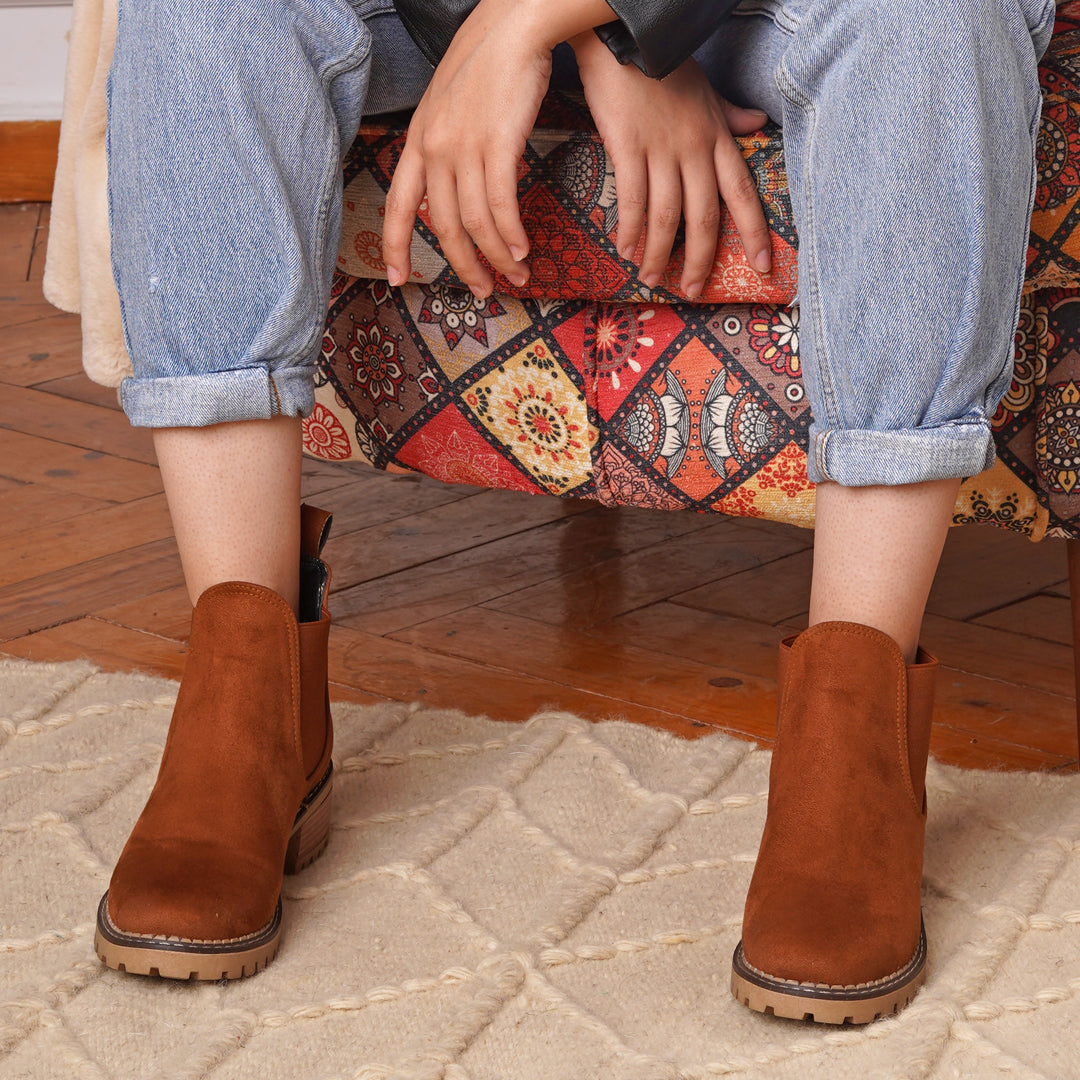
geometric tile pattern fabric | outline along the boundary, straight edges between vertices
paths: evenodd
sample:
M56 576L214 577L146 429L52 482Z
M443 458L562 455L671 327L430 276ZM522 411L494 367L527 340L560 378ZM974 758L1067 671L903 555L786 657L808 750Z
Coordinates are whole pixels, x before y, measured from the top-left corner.
M1028 258L1027 285L1030 290L1054 287L1075 289L1080 287L1080 236L1076 233L1080 218L1080 2L1072 1L1058 6L1054 35L1040 65L1040 79L1044 100L1037 150L1037 185Z
M813 525L813 489L806 477L808 414L798 357L798 309L771 305L624 304L493 297L484 302L450 286L412 285L393 290L384 281L337 276L323 346L314 413L304 424L307 451L332 461L363 457L382 469L417 470L449 482L596 499L605 504L716 512ZM1031 535L1080 535L1080 307L1080 292L1045 290L1023 298L1013 382L993 422L999 457L993 468L963 484L954 515L957 523L986 522Z
M584 722L564 713L545 713L521 726L407 705L337 706L335 804L330 845L322 859L284 885L285 931L282 950L264 973L231 984L184 984L126 976L101 966L92 954L93 912L124 840L153 782L176 686L160 679L102 674L86 664L40 665L0 661L0 790L0 1074L6 1078L138 1078L438 1080L694 1080L733 1075L769 1080L882 1077L1070 1077L1080 1052L1080 777L931 768L923 904L931 950L927 983L909 1010L867 1029L826 1029L764 1017L736 1005L728 991L729 966L765 813L769 753L718 735L690 742L641 725Z
M635 262L620 259L614 245L617 222L611 166L580 98L551 94L519 169L519 197L531 244L532 279L524 291L499 278L495 295L481 302L462 289L443 258L423 208L413 238L414 282L398 290L386 285L380 238L383 200L404 138L404 121L364 127L346 159L345 221L313 412L304 425L307 452L333 460L363 457L381 468L418 470L446 480L595 499L603 503L757 516L805 526L813 523L813 490L805 475L809 419L799 365L794 233L778 128L742 139L773 235L775 272L764 280L747 268L729 220L701 303L685 304L675 288L682 267L679 243L664 281L652 291L636 279ZM991 470L966 482L956 503L955 522L989 522L1031 536L1080 536L1080 161L1080 0L1059 6L1055 36L1040 68L1045 102L1038 151L1039 175L1012 385L993 422L999 458Z

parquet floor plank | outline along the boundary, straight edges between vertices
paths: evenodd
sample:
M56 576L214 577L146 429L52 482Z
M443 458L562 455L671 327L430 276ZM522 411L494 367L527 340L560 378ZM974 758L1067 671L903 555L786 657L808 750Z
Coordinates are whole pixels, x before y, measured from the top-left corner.
M981 620L965 622L929 615L924 619L922 643L932 654L946 659L950 667L1067 698L1074 694L1073 653L1070 642L1053 642L1034 635L1021 625L1004 624L1000 629ZM1067 609L1069 601L1061 601Z
M595 506L586 512L464 550L334 593L334 609L337 622L373 633L385 634L497 598L568 573L587 572L613 557L643 549L701 528L701 521L686 516L662 512L629 513Z
M1024 599L976 618L974 622L981 625L1001 628L1045 642L1054 642L1066 646L1071 646L1072 629L1070 600L1059 596L1039 594Z
M327 558L334 566L334 580L339 589L420 565L428 561L584 511L585 507L553 499L540 499L527 493L481 491L475 494L377 525L344 534L334 532L327 547Z
M680 716L664 710L652 709L549 681L537 675L524 675L433 652L383 637L367 634L342 626L330 636L330 679L396 701L418 701L427 706L457 708L467 712L520 723L543 709L565 709L592 720L621 719L666 729L687 737L696 737L719 729L699 719Z
M92 560L123 553L128 549L172 537L172 526L164 493L138 501L112 505L50 524L24 530L0 539L0 588L69 568Z
M362 481L370 475L383 475L362 462L329 462L305 455L302 462L302 470L305 477L326 481L330 485L350 483Z
M752 598L753 617L763 622L777 624L793 619L808 610L813 553L811 547L687 591L673 594L670 599L672 603L715 613L736 615L748 611L748 599Z
M353 471L348 484L330 488L320 505L334 514L331 536L340 539L350 534L473 497L478 494L478 489L464 486L441 485L437 487L418 482L421 478L415 474L392 474L369 469L360 475Z
M40 484L61 491L98 498L113 502L125 502L146 497L163 491L157 467L114 456L19 432L0 429L0 473L16 479Z
M702 528L648 548L606 560L597 566L561 575L549 581L487 602L484 606L507 612L528 612L529 617L549 624L587 627L632 609L662 600L706 582L712 582L754 566L765 564L796 551L807 541L796 535L800 530L764 532L735 519L705 519Z
M664 654L630 644L614 645L597 641L586 633L564 626L554 626L483 608L473 608L395 633L390 637L437 652L523 674L538 669L554 682L637 705L693 717L729 731L737 731L754 738L772 737L776 707L775 681Z
M109 671L136 671L171 679L178 679L182 676L186 644L116 625L97 618L89 617L63 623L12 641L0 643L0 652L26 659L56 661L86 659Z
M928 639L953 666L942 668L939 685L947 681L949 686L939 693L940 706L935 717L935 754L939 760L955 764L996 761L1013 767L1052 768L1076 761L1076 736L1071 699L1071 649L1052 654L1046 668L1038 666L1039 653L1046 645L1017 636L989 637L984 629L930 617L933 632ZM775 677L776 646L785 629L668 603L650 606L588 629L588 634L616 647L624 641L647 643L650 650L768 679ZM1031 727L1038 722L1041 739L1045 734L1042 723L1051 715L1057 727L1054 753L1030 748ZM1024 649L1018 657L1007 650L1018 643L1011 638L1018 638ZM956 670L955 665L966 661L981 670Z
M989 526L967 526L950 530L927 606L928 613L961 620L973 618L1036 593L1045 587L1062 581L1067 575L1065 541L1048 539L1036 544L1018 534Z
M369 705L385 704L390 699L374 694L358 690L352 687L331 681L329 685L329 691L331 703L346 702L354 704Z
M179 585L96 609L98 617L129 628L185 642L189 638L192 608L186 586Z
M28 281L40 284L43 280L46 260L48 238L51 221L51 203L40 203L37 225L34 234L28 277Z
M667 656L684 658L715 667L731 669L764 679L775 680L778 643L791 631L746 616L751 605L744 602L741 614L729 615L688 607L672 601L661 601L592 625L587 630L589 637L613 647L628 644L638 645Z
M57 624L83 617L126 598L132 598L181 585L183 578L175 541L171 538L127 550L0 589L0 643Z
M90 380L82 370L74 373L36 383L34 388L57 398L84 402L121 412L117 388L103 386Z
M9 385L0 396L0 427L121 458L157 466L150 429L131 427L122 412L83 402L60 398L39 389Z
M175 680L181 677L187 647L182 643L122 627L113 626L96 618L84 618L42 631L14 641L0 644L0 654L24 659L56 661L87 659L101 667L103 671L141 672ZM329 686L331 702L346 702L364 705L381 704L390 699L331 681Z
M42 297L40 283L33 281L19 281L17 282L0 282L0 330L5 331L5 336L15 327L57 315L57 310Z
M305 471L301 479L301 501L321 508L332 509L338 499L346 500L351 497L351 492L360 488L360 483L351 478L346 474L336 474L319 471L309 473Z
M1031 745L1032 724L1038 724L1038 748L1069 759L1077 758L1077 731L1075 706L1071 698L1045 693L984 676L970 674L942 665L936 687L934 720L937 724L969 732L973 735L991 737L1019 746Z
M56 309L50 308L53 313L40 318L19 322L5 329L0 340L0 382L28 386L47 380L82 372L82 350L81 321L77 315L56 313Z
M0 490L0 540L16 533L26 532L29 527L39 528L113 505L103 500L60 491L37 484L6 480ZM24 554L21 547L13 547L12 552L21 558Z
M932 730L930 751L933 758L942 764L975 769L1018 771L1076 771L1077 759L1051 753L1036 747L1022 746L952 728L947 725L935 723Z
M29 280L35 241L41 216L41 204L35 203L0 204L0 283L17 282Z

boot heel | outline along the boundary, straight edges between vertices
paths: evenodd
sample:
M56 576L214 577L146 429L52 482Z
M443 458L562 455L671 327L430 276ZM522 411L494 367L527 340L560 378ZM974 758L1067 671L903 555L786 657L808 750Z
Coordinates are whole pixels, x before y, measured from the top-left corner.
M329 841L331 813L332 765L323 779L305 799L298 814L289 842L284 863L284 873L289 875L297 873L312 863L325 849Z

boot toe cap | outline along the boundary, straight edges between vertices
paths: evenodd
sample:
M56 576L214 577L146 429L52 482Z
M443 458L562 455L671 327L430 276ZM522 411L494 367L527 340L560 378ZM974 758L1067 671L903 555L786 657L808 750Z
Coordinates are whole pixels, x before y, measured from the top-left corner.
M275 882L259 883L258 869L233 856L228 860L213 857L213 853L200 849L196 859L158 849L152 853L131 852L131 857L120 859L109 887L108 914L113 925L124 934L212 942L236 940L263 930L274 918L280 886L280 874Z
M743 954L749 964L768 977L779 980L833 987L851 987L887 979L908 964L919 946L920 926L918 922L912 927L901 926L895 918L846 903L786 903L776 897L776 903L760 909L744 921Z

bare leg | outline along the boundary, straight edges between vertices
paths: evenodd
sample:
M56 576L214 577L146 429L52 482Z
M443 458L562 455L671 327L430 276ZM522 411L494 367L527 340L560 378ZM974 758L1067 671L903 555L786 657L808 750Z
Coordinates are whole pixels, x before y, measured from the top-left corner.
M189 593L193 605L206 588L223 581L241 580L268 587L282 596L296 613L299 587L300 529L301 424L298 418L282 418L222 424L208 427L155 429L154 440Z
M885 632L896 641L909 664L915 659L923 614L950 521L960 481L946 480L894 487L847 488L831 482L817 486L813 579L810 606L810 625L835 620L862 623Z

